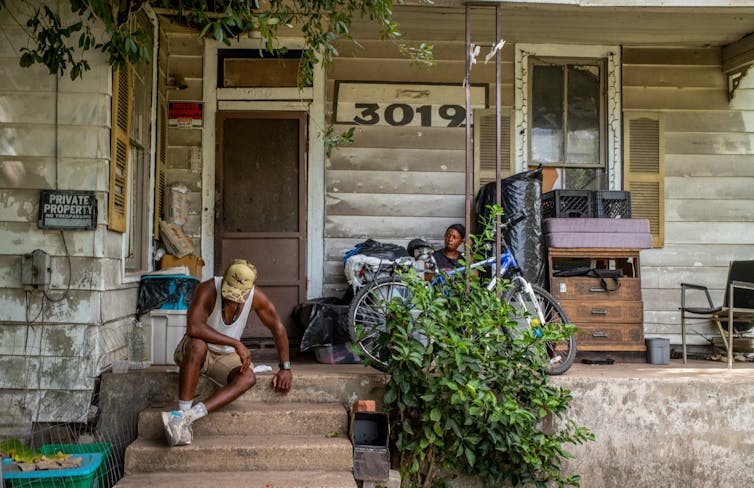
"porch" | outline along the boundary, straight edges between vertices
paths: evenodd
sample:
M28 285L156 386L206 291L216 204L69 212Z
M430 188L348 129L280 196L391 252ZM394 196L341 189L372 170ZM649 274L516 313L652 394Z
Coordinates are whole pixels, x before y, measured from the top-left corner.
M582 475L582 487L749 486L754 470L754 426L749 422L754 416L754 404L750 401L754 388L754 363L735 363L731 371L725 362L690 360L685 366L679 358L671 360L668 366L634 362L617 362L612 365L588 365L577 362L565 375L551 378L553 384L570 389L573 396L570 416L577 424L588 426L595 435L596 441L569 449L576 457L565 463L564 470ZM284 402L349 402L366 396L379 397L385 376L373 369L357 365L329 365L316 363L311 356L302 354L294 359L294 388ZM148 405L164 407L171 404L177 390L177 367L154 366L148 370L121 374L107 374L103 382L103 395L112 401L107 404L114 408L133 408L136 402L126 401L124 395L134 395L124 385L133 384L136 374L151 392L160 392ZM269 386L269 373L260 373L259 385L238 401L239 405L255 408L253 401L280 402ZM468 488L482 486L474 480L464 479L455 482L453 486ZM275 365L276 358L255 354L255 363Z

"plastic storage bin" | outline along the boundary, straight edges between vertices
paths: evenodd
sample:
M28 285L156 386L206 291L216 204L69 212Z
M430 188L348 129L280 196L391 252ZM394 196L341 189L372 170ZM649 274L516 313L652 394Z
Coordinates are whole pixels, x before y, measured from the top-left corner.
M541 206L543 219L556 217L581 218L591 218L593 215L593 200L592 191L588 190L554 190L542 194Z
M669 364L669 339L663 338L647 338L645 341L647 348L647 362L651 364Z
M315 357L318 362L328 364L354 364L361 363L360 358L351 351L351 343L346 343L344 344L328 345L315 348Z
M186 332L187 314L187 310L166 310L158 309L150 312L142 316L141 321L151 329L148 333L151 338L151 353L150 360L151 364L166 364L173 365L173 355L176 347Z
M631 209L630 192L624 191L594 191L594 216L598 218L631 218Z
M40 447L39 450L41 453L46 455L61 452L65 454L88 453L101 453L103 457L102 461L97 469L95 473L95 480L94 488L105 488L109 486L108 479L108 465L112 449L112 444L105 442L100 443L70 444L47 444Z
M79 467L54 470L42 470L27 472L8 472L5 466L11 464L12 460L8 458L3 460L3 478L9 487L16 488L88 488L106 486L97 484L96 476L105 456L100 452L72 454L72 457L80 457L84 459Z

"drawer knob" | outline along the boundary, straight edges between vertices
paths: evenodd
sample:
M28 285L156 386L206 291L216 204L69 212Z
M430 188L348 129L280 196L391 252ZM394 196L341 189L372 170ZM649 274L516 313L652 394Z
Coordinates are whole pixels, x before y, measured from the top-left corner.
M608 310L604 309L595 308L591 310L592 315L607 315L607 311Z
M607 291L604 288L600 287L591 287L589 291L591 292L589 293L603 293Z
M599 338L606 338L608 337L607 333L601 331L597 331L592 333L592 337Z

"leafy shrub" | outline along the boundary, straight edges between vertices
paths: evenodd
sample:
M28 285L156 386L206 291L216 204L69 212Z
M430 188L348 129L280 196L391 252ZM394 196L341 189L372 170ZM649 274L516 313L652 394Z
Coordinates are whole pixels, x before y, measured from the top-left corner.
M386 341L390 353L387 369L391 377L384 400L400 455L403 486L418 487L443 486L445 473L463 473L482 477L498 487L504 480L514 485L557 486L578 485L581 477L561 473L562 460L572 456L563 445L583 443L594 438L587 428L578 426L566 417L571 397L570 390L550 385L541 360L545 355L543 339L556 340L575 332L572 326L553 331L544 326L541 333L508 334L505 329L516 325L507 318L511 307L498 299L498 294L485 288L480 273L467 278L447 279L443 285L428 286L420 277L404 276L412 296L410 304L395 300L389 306Z

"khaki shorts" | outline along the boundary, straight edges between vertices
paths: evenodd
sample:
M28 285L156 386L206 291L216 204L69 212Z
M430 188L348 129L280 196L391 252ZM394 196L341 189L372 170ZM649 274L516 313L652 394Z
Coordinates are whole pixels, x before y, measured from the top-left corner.
M218 353L208 349L206 357L199 372L206 375L220 385L226 385L228 381L228 376L231 371L242 364L240 357L235 351L230 353ZM186 355L185 350L191 337L185 335L177 346L174 353L174 363L181 366ZM254 368L254 364L250 364L250 370Z

